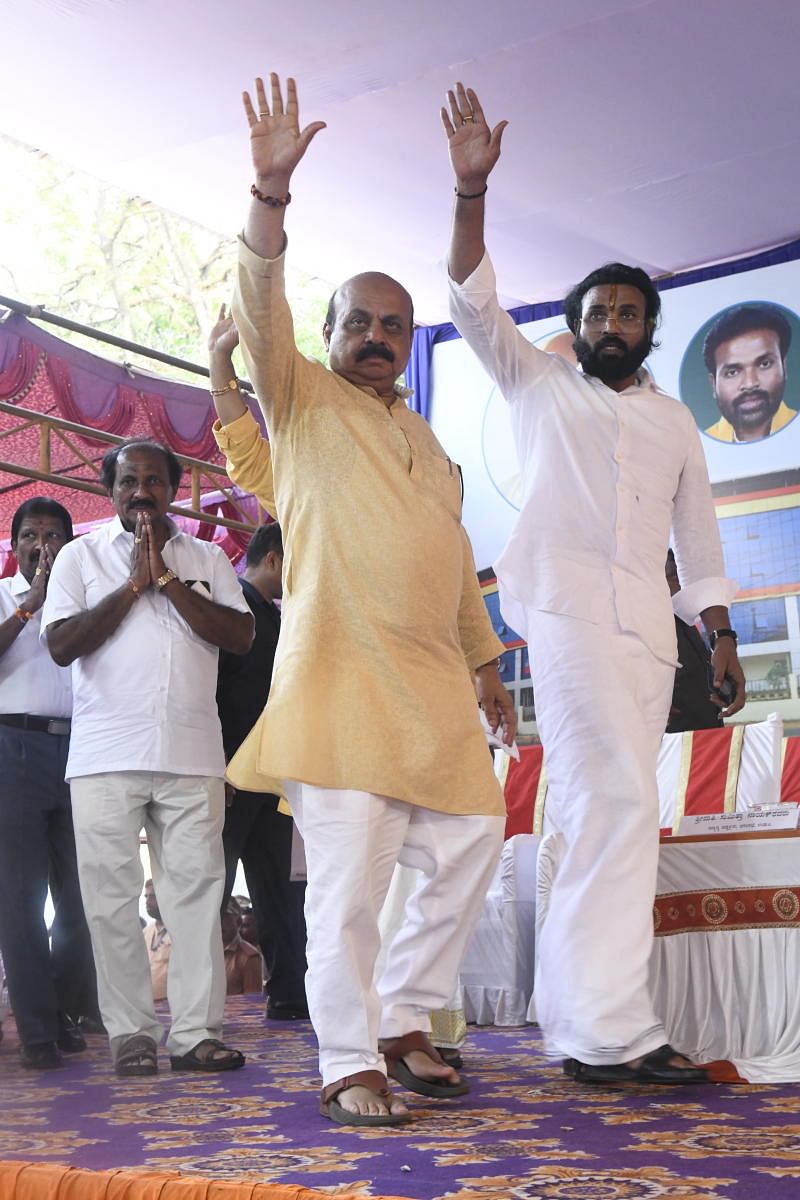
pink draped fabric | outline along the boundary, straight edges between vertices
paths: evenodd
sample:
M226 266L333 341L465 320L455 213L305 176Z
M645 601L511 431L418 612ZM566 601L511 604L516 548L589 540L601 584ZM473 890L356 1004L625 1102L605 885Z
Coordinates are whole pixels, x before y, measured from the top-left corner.
M55 400L57 415L75 423L87 425L119 436L141 431L142 417L156 439L168 445L177 453L199 459L220 461L211 429L215 415L211 398L206 388L165 380L156 380L140 372L121 366L62 341L23 318L16 316L0 325L0 399L21 401L20 393L31 384L43 365ZM139 428L132 429L138 418Z

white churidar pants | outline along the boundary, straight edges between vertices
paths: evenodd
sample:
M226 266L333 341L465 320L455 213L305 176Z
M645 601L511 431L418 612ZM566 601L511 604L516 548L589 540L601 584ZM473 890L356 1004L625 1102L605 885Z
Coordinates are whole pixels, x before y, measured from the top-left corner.
M154 1010L150 970L139 918L139 901L144 883L139 848L140 829L146 828L154 886L162 918L172 938L167 989L172 1022L165 1044L172 1055L184 1054L206 1038L220 1038L226 989L220 918L225 872L221 835L224 816L224 782L218 778L145 772L115 772L72 778L71 789L80 883L96 963L100 1009L116 1057L120 1040L141 1032L160 1042L163 1032Z
M460 963L499 857L504 829L504 817L445 814L367 792L321 788L286 780L283 786L305 845L308 873L305 911L308 936L306 990L311 1018L319 1043L323 1086L363 1069L387 1070L377 1047L379 1038L393 1038L415 1030L430 1031L430 1012L443 1006L452 994ZM378 919L397 861L422 873L407 903L405 921L389 946L380 980L374 978L380 943Z
M668 1041L663 1025L655 1015L648 987L648 966L652 944L659 829L656 759L671 700L675 668L655 657L639 637L623 632L615 620L598 625L560 614L528 610L527 621L537 723L544 750L549 788L546 802L552 822L563 838L562 855L537 949L535 1004L549 1054L569 1056L592 1065L626 1062Z

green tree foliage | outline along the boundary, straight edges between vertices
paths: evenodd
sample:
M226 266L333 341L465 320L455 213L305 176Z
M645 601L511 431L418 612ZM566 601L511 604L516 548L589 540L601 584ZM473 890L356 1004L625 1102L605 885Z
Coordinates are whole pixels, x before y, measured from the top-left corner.
M235 259L235 237L226 237L77 170L58 160L0 135L0 177L5 181L0 196L0 292L27 303L39 305L75 321L205 366L207 334L218 314L220 304L230 300ZM306 354L324 357L321 329L332 284L292 270L286 279L299 348ZM50 326L50 331L115 361L123 359L153 371L198 381L193 376Z

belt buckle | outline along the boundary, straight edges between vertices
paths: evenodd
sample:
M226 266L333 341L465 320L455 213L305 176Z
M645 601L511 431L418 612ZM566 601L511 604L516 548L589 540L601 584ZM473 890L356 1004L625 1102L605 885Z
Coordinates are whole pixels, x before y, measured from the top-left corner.
M70 722L64 719L50 719L47 724L47 733L54 735L67 735L70 731Z

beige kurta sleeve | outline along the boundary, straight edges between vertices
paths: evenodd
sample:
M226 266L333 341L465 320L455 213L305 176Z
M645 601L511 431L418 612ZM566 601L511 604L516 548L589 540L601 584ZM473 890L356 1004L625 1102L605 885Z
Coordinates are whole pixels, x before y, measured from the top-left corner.
M493 630L477 577L471 545L462 525L463 557L463 577L461 598L458 615L459 637L466 662L471 671L497 658L505 652L505 647Z
M285 421L293 408L317 393L310 377L326 368L305 358L295 346L292 315L285 296L283 255L274 260L261 259L239 238L239 259L232 308L233 316L240 334L240 347L271 437Z
M226 459L226 472L233 483L255 496L261 505L271 516L276 517L276 508L271 450L268 440L264 438L258 425L251 413L247 411L234 421L223 426L218 419L212 427L217 444Z

